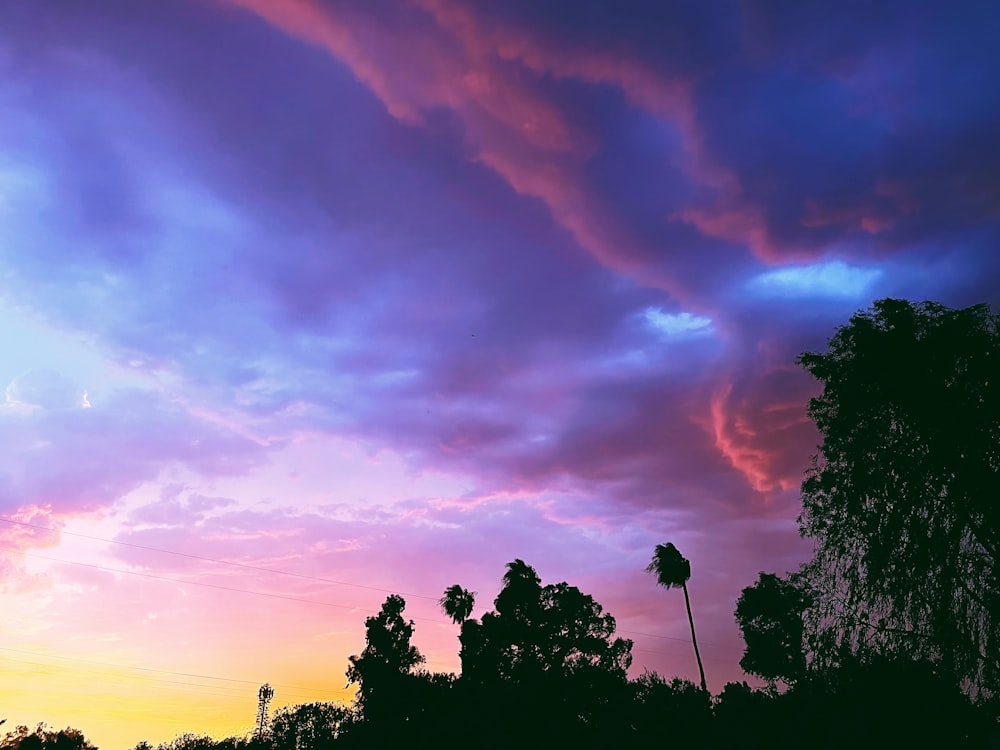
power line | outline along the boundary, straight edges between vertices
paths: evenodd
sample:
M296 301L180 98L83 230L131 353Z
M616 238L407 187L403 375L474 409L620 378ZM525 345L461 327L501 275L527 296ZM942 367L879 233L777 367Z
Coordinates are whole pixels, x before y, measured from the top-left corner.
M147 573L106 567L90 563L58 559L33 553L21 553L26 556L58 563L96 569L103 571L137 576L174 583L194 585L235 592L331 607L346 609L360 609L358 606L339 604L270 593L174 578ZM227 680L255 684L255 682L228 678L218 678L210 676L135 667L137 669L211 679ZM671 657L681 656L678 652L666 652L647 649L634 648L635 651ZM431 622L438 625L446 624L440 621L414 617L410 619ZM640 635L646 635L681 641L685 639L641 633L634 633ZM705 655L702 659L719 662L729 661ZM0 648L0 650L18 651L14 649ZM622 634L632 632L621 630ZM55 657L69 659L70 657ZM76 659L80 661L88 660Z
M384 593L395 594L435 601L439 598L408 592L402 592L384 588L348 582L243 563L235 562L127 542L62 530L36 524L0 517L0 521L11 524L34 528L81 538L167 554L208 562L309 580L377 591Z
M174 583L199 586L227 591L267 597L302 603L352 610L361 609L361 605L348 605L258 591L165 576L98 565L94 564L56 558L25 552L25 556L57 563L97 569L102 571L142 577ZM661 636L625 630L618 630L619 633L648 636L683 642L687 642L687 639L667 636ZM432 623L441 626L448 625L444 621L421 617L411 617L412 620ZM665 655L673 655L669 652L655 651L647 649L636 649L634 650Z
M175 685L198 689L209 695L220 697L238 699L244 698L247 694L236 689L224 686L206 685L202 683L193 683L141 675L133 675L98 671L87 669L75 669L75 673L89 676L94 675L135 685L135 680L146 680L142 687L154 688L158 685L168 686ZM42 667L55 667L51 662L41 662L4 656L4 660L9 663L27 664ZM67 679L67 674L45 674L46 681L54 679ZM109 679L103 679L104 683Z
M684 656L679 652L666 652L637 648L633 648L632 652L639 652L655 654L673 657L679 657ZM731 661L714 657L701 655L702 660L714 661L721 663L731 663Z
M362 609L362 605L348 605L258 591L165 576L98 565L91 563L87 563L50 557L34 553L22 552L24 556L62 564L84 567L109 572L130 575L185 585L193 585L227 591L267 597L302 603L352 610ZM413 617L409 619L431 622L437 625L446 625L440 620L434 620L427 618Z
M389 589L346 582L315 576L229 561L65 531L0 517L0 521L8 523L82 538L251 570L388 593L396 593ZM252 590L105 566L24 552L25 556L67 565L71 565L180 584L186 584L295 602L352 610L361 609L361 605L349 605ZM60 659L136 671L240 684L259 685L258 681L119 664L71 657L38 653L19 649L0 647L0 651L24 654L37 657ZM233 698L242 695L238 688L225 685L210 685L134 675L96 672L116 680L143 679L152 680L153 684L173 685L195 688L220 697ZM315 689L300 686L276 684L285 696L314 701ZM622 629L619 633L688 643L689 639ZM634 647L633 651L675 658L683 656L678 652L667 652ZM12 661L46 667L55 665L6 657ZM407 596L426 600L437 601L436 597L403 592ZM415 617L411 619L445 625L440 619ZM731 661L707 656L703 659L718 662ZM347 691L341 689L334 692L342 694ZM49 675L57 677L67 678L61 675Z
M0 651L22 654L36 657L58 659L102 666L108 666L116 668L161 674L244 684L258 686L261 681L201 674L120 664L106 661L35 652L26 650L6 647L0 647ZM276 686L284 689L299 691L309 694L317 692L314 688L302 686L278 683L272 683Z
M617 629L617 632L648 637L663 639L687 643L691 642L689 638L676 637L663 635L653 634L629 630ZM709 645L719 645L705 641Z
M357 609L361 607L300 598L283 595L224 586L196 581L173 578L135 571L131 571L75 561L64 560L30 553L22 553L27 556L35 558L63 564L80 566L110 572L132 575L175 583L194 585L235 592L281 599L291 601L345 609ZM667 656L680 656L675 652L667 652L636 648L632 650ZM427 618L413 617L409 619L431 622L437 625L446 625L441 621ZM702 657L708 660L717 661L729 661L710 657ZM676 637L671 640L684 640ZM618 632L629 633L623 630ZM660 636L664 638L671 638L666 636Z
M269 573L393 594L437 602L438 597L336 580L332 579L214 558L155 547L67 531L46 526L0 517L1 522L97 541L224 565ZM690 643L687 638L647 633L632 630L618 629L619 633ZM349 605L339 605L247 590L217 586L224 589L280 598L289 598L295 601L311 602L328 606L345 607ZM87 565L73 562L24 553L28 555L67 564ZM104 568L93 565L99 569L128 574L138 574L137 572ZM212 585L163 577L162 579L207 586ZM431 620L427 618L415 617L410 619L441 624L440 620ZM711 642L703 641L707 645L718 645ZM151 574L141 574L149 577L158 578Z

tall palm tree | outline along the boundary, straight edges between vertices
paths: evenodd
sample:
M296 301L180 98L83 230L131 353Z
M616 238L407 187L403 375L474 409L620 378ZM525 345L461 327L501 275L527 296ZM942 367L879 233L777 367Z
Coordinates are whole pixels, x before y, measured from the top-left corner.
M438 602L447 616L451 618L456 624L461 624L471 615L475 601L475 593L455 584L446 589L443 596Z
M707 688L704 671L696 639L688 592L686 584L691 575L690 562L682 556L674 544L669 542L665 544L657 544L651 563L646 567L646 572L655 573L657 577L657 583L668 589L673 588L679 588L683 590L696 658L699 670L702 690L707 692Z

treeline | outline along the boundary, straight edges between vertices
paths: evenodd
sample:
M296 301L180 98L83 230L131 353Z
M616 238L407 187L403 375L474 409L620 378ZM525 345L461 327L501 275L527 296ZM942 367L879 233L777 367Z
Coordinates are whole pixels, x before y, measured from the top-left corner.
M898 747L985 748L991 739L994 719L929 662L868 656L805 673L791 687L753 689L744 683L729 683L715 697L692 681L664 678L650 671L630 680L625 673L631 661L631 641L615 637L615 621L592 598L564 582L543 586L532 568L517 559L509 564L493 609L478 619L461 619L461 675L428 672L421 667L424 658L412 644L413 622L404 618L404 599L390 595L378 613L366 620L366 649L350 659L348 675L359 687L354 705L314 703L277 710L262 737L216 740L206 737L183 736L154 750L303 750L450 746L474 748L647 748L656 746L694 748L875 748ZM145 744L134 750L153 750Z
M807 409L823 438L803 486L800 532L814 542L814 557L797 571L781 574L761 572L736 603L735 615L746 645L741 667L765 681L763 689L732 682L713 696L705 684L692 613L686 609L700 673L699 684L647 673L629 680L632 642L616 636L616 622L593 598L565 582L543 585L534 569L519 559L509 563L492 610L471 619L476 595L457 584L446 589L440 605L459 626L460 675L427 672L412 640L413 622L404 617L405 600L394 594L366 622L366 648L350 659L346 676L359 688L353 705L314 703L278 710L261 736L218 740L186 734L156 750L275 750L401 746L634 748L673 744L687 748L867 748L904 747L983 748L997 742L1000 707L1000 502L1000 326L985 304L961 310L889 299L853 316L830 340L827 353L803 353L798 362L824 385ZM648 569L664 587L682 589L686 604L691 565L672 544L658 545ZM18 728L0 746L18 750L88 747L79 733L62 737Z

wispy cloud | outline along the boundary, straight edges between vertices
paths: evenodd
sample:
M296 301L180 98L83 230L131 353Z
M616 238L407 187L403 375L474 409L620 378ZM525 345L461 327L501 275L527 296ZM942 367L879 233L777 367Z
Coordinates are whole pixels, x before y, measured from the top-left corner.
M751 292L766 296L793 298L808 298L827 297L857 300L863 299L885 272L879 267L852 266L841 261L830 261L810 265L788 266L762 272L750 280L747 285Z

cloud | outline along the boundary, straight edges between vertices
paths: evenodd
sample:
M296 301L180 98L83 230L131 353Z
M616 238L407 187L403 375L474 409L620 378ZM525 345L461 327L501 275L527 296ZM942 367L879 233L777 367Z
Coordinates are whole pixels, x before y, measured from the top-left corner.
M648 326L667 338L705 335L711 332L711 319L704 316L695 315L689 312L667 313L657 307L650 307L643 311L643 317Z
M610 54L594 56L581 47L553 54L528 36L496 26L487 33L485 21L461 4L430 2L421 5L437 25L430 25L404 3L398 11L414 20L405 37L369 14L353 14L308 0L296 0L277 5L256 0L233 0L233 4L254 12L279 29L321 47L350 68L356 77L370 88L393 117L410 126L425 126L428 113L440 107L451 111L461 124L471 160L496 172L516 193L543 201L555 221L601 265L677 295L684 294L676 282L653 262L652 254L602 202L587 183L581 167L593 150L591 135L575 126L568 112L560 111L544 94L543 81L520 75L516 63L536 73L622 87L639 105L669 114L684 113L685 87L676 81L661 80L637 61L622 61Z
M852 266L840 261L830 261L811 265L782 267L760 273L749 281L747 286L752 292L765 296L775 296L791 298L827 297L856 299L864 297L885 272L880 268Z
M153 392L134 391L114 391L106 400L86 409L49 409L0 415L0 476L5 477L0 508L7 512L30 506L48 508L60 516L106 508L143 483L156 479L170 466L182 467L204 476L239 475L266 459L263 446L220 426L191 416L186 410Z
M717 449L734 468L743 474L751 487L757 492L766 494L794 489L801 483L813 446L818 443L818 434L805 412L805 406L813 390L804 374L795 368L779 367L761 373L740 383L725 383L718 387L710 402L710 425Z
M5 389L6 406L11 407L36 407L44 409L59 409L82 408L89 406L85 392L67 378L52 370L33 370L13 379Z

